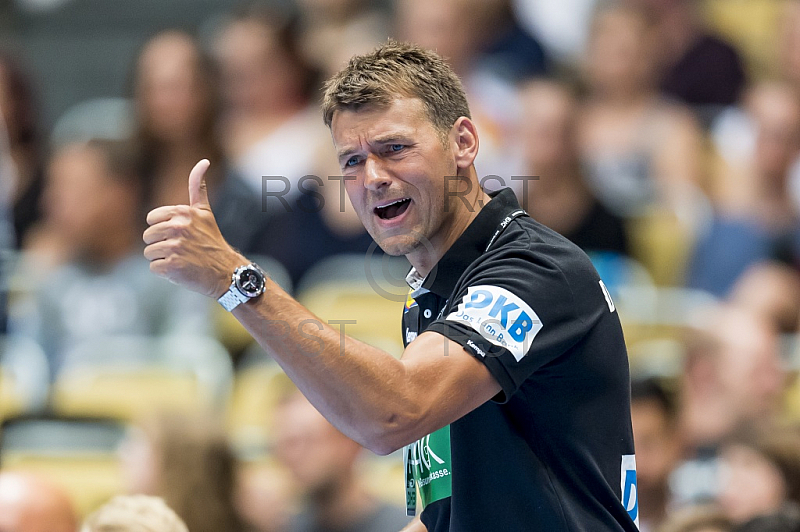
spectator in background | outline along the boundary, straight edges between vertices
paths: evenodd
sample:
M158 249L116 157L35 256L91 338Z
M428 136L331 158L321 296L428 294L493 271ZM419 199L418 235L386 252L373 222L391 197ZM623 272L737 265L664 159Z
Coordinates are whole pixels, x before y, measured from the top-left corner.
M11 244L20 247L25 244L27 232L41 219L40 198L43 186L43 177L44 157L38 125L37 106L32 81L17 59L6 53L0 53L0 120L4 120L13 170L13 180L0 183L0 201L5 209L10 204L13 210L13 236L6 231L0 232L0 239L9 241L5 245Z
M571 71L576 69L585 50L590 23L593 11L598 0L512 0L513 8L522 25L529 30L531 34L537 35L558 64L561 70Z
M729 518L736 523L742 523L761 515L770 514L784 509L791 504L795 509L800 501L800 432L796 429L784 428L754 435L746 435L733 438L723 445L720 452L722 475L720 479L721 492L718 498L720 506Z
M713 500L719 493L719 464L717 457L720 445L739 430L751 429L767 430L775 423L785 385L784 373L780 361L778 336L772 325L762 317L745 309L729 306L723 306L705 312L695 319L696 329L687 337L686 355L681 387L679 421L685 461L673 475L672 484L678 504L701 500Z
M206 327L208 303L152 275L140 252L143 246L140 235L144 222L146 185L137 171L137 157L130 145L119 141L92 140L87 143L69 144L56 150L49 166L47 186L44 194L45 222L55 236L67 261L55 271L46 275L36 272L35 282L25 283L31 291L11 310L10 332L30 336L44 348L50 365L51 377L55 378L64 365L73 362L67 359L70 349L84 341L115 335L155 335L182 332L192 334L202 333Z
M137 137L142 164L142 172L151 185L150 205L175 205L188 203L188 192L184 178L198 158L208 158L216 163L208 178L210 197L221 232L231 244L239 249L259 253L258 243L266 230L266 217L261 211L260 199L261 189L250 190L230 167L226 165L222 147L218 141L219 101L214 70L211 62L191 36L178 30L168 30L153 37L145 45L136 61L134 91L138 125Z
M287 467L303 493L303 506L300 513L290 522L289 532L397 532L409 522L404 509L393 507L378 501L366 491L359 480L356 466L362 447L339 432L317 411L299 391L293 390L284 398L275 414L275 456Z
M0 472L0 532L76 532L77 521L71 502L65 493L58 487L43 479L27 473L7 472Z
M780 333L789 334L798 332L798 325L800 321L800 277L797 270L778 262L763 262L750 267L736 282L728 298L730 302L759 314L771 322Z
M735 528L734 532L800 532L800 512L795 506L784 510L766 515L756 517L745 523Z
M326 80L343 67L347 60L354 55L366 53L386 39L388 34L389 24L386 14L376 6L376 0L297 0L297 5L300 11L301 45L303 55Z
M121 450L123 470L129 493L150 495L161 497L183 520L191 532L239 532L244 529L234 507L235 462L222 427L215 419L203 414L160 413L144 420L130 433Z
M481 32L475 35L481 45L479 59L484 67L504 79L515 82L531 77L545 75L550 69L550 60L544 48L537 39L518 23L511 0L484 0L473 5L479 10L472 12L472 16L481 21L478 28Z
M328 178L342 173L317 110L309 107L312 72L300 54L297 27L277 14L255 5L240 12L223 27L217 36L215 48L221 66L226 105L227 149L253 189L262 195L262 176L267 176L264 190L276 195L264 197L262 205L269 219L269 231L263 233L258 245L260 252L276 259L287 269L295 287L306 271L318 261L335 253L365 253L372 242L348 201L341 201L343 182ZM325 9L341 16L350 11L346 2L325 3Z
M631 400L631 410L637 461L637 498L639 506L640 530L644 532L655 532L667 516L672 497L669 486L669 477L680 456L680 442L678 437L677 410L673 400L658 380L650 378L632 381Z
M176 513L167 506L162 499L150 496L137 495L135 496L117 496L89 516L86 520L80 532L190 532L185 524Z
M723 297L727 295L738 278L749 268L762 261L776 259L800 264L800 243L797 238L797 225L800 206L794 201L790 189L791 169L800 152L800 94L786 83L771 81L760 83L748 91L743 103L743 114L722 116L715 132L715 141L723 162L715 179L711 195L715 210L714 218L699 239L690 265L689 285ZM741 128L736 122L745 122Z
M262 194L269 192L293 203L302 194L297 182L304 176L318 173L317 161L324 142L328 142L318 111L309 108L313 75L300 51L296 25L276 13L254 4L235 14L222 28L215 39L215 54L220 66L224 99L224 112L222 126L225 150L233 166L255 195L261 197L266 216L285 212L284 204L277 198Z
M659 40L654 20L645 8L617 1L602 4L596 12L592 24L585 66L588 94L580 125L580 143L590 185L600 200L616 213L626 216L635 216L647 213L654 205L666 207L684 219L693 220L695 215L702 150L702 136L697 121L688 109L668 101L658 94L657 51L666 44Z
M784 10L778 34L776 54L778 59L778 68L777 77L791 84L796 90L800 90L800 3L793 1L783 3Z
M525 84L520 91L520 100L522 107L520 131L526 164L526 175L538 177L535 181L529 181L525 187L527 194L519 201L535 219L565 236L587 252L608 251L624 255L628 254L628 244L623 220L610 212L595 198L584 182L578 151L576 134L578 104L574 96L568 88L554 81L538 80Z
M652 10L663 45L659 50L662 56L660 60L663 64L660 86L663 93L693 107L706 123L725 106L733 105L737 102L745 85L746 78L742 59L735 48L720 37L710 34L701 18L697 3L693 0L634 0Z

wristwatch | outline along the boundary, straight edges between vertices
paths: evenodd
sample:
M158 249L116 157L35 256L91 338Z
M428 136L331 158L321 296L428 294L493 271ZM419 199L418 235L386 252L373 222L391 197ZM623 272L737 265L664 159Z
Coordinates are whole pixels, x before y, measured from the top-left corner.
M232 281L230 287L227 292L217 299L223 308L230 312L242 303L246 302L261 295L265 290L266 275L259 266L253 263L236 268L232 275Z

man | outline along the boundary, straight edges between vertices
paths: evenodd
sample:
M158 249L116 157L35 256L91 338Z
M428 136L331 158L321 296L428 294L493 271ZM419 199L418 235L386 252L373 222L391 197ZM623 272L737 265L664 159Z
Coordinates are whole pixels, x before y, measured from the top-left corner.
M44 194L44 214L51 236L51 249L38 248L38 252L59 257L63 262L51 272L44 267L23 298L16 303L10 326L11 332L32 338L44 348L52 380L56 380L64 369L82 363L76 355L75 347L104 337L138 335L198 334L205 329L210 308L202 297L187 292L151 275L141 260L141 221L146 185L137 171L137 157L128 143L93 138L86 142L70 142L55 149L48 170L48 178ZM108 354L118 362L124 354Z
M70 499L62 489L42 478L24 472L1 472L0 477L0 532L75 532L77 525L77 519Z
M667 517L672 495L669 483L669 478L680 457L680 441L678 432L677 413L673 398L667 391L659 380L651 377L632 381L631 398L631 412L637 458L637 497L640 503L640 528L644 532L657 530Z
M338 431L315 409L301 393L295 389L287 392L278 405L273 426L275 442L274 452L280 463L287 468L301 493L302 503L299 514L292 519L287 530L291 532L396 532L404 527L409 521L402 511L373 497L362 483L362 476L358 472L358 463L363 450L361 446Z
M752 431L772 431L777 425L786 379L781 363L779 335L771 322L749 309L726 303L705 309L693 317L694 326L687 334L679 398L678 425L683 457L670 478L670 486L677 504L684 504L712 499L718 496L722 487L720 480L721 466L718 455L721 445L738 433Z
M344 434L377 453L386 454L403 447L409 473L406 485L409 514L415 510L417 486L424 511L408 530L599 531L636 531L635 475L626 350L614 305L586 256L568 241L525 216L509 189L490 198L480 189L474 165L479 138L459 80L439 56L414 46L391 42L364 56L358 56L327 83L323 109L339 158L349 198L368 231L386 253L406 256L413 266L407 278L412 288L403 318L406 349L399 360L322 323L268 279L263 287L260 272L221 239L210 210L202 177L209 163L201 160L189 176L190 206L163 206L148 214L149 228L144 235L152 271L196 291L220 299L275 358L315 407Z

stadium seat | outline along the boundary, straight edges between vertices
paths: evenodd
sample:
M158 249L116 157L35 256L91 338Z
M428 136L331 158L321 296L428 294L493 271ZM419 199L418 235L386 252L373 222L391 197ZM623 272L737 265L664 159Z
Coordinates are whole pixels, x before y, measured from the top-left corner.
M269 430L276 405L285 388L282 384L287 378L277 363L262 359L258 362L246 365L237 372L227 412L227 430L237 456L241 459L247 461L259 460L267 454L270 441Z
M337 328L344 327L346 334L397 356L402 353L403 347L399 322L409 289L404 279L410 267L406 259L380 255L336 255L321 262L307 272L298 285L297 299L323 321ZM349 323L336 324L332 321L344 321Z
M28 472L42 476L63 487L70 496L79 515L84 516L123 490L123 481L117 454L118 447L125 434L125 426L109 420L47 417L20 417L8 419L0 426L0 466L3 470Z
M7 417L21 413L31 413L41 410L45 405L48 391L49 379L46 357L40 346L31 340L23 337L7 336L0 338L0 421Z
M132 420L156 410L170 409L185 410L210 408L222 409L227 402L232 384L232 366L227 352L216 340L207 337L171 336L163 338L137 337L116 337L93 341L77 346L69 352L68 361L53 384L51 401L53 410L61 415L109 417L124 420Z

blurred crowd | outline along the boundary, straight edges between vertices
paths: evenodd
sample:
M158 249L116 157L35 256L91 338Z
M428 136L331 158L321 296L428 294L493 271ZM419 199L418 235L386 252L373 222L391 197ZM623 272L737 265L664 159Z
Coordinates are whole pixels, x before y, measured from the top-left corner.
M416 42L445 56L463 81L482 144L476 165L486 190L511 186L530 215L569 238L589 254L610 289L623 323L630 353L640 521L644 532L800 531L800 207L800 0L298 0L246 3L213 14L201 28L187 24L142 36L138 54L115 58L130 67L127 92L80 102L45 126L39 76L12 35L0 58L0 399L0 532L104 530L148 513L154 520L132 531L392 531L403 527L401 459L369 457L322 418L217 304L151 275L142 253L146 213L157 206L188 203L188 172L201 157L212 161L207 176L212 207L224 237L316 312L355 324L352 330L391 347L400 341L357 326L380 314L380 293L339 315L335 290L354 293L365 287L358 265L380 257L345 197L330 137L317 108L323 82L351 57L391 38ZM19 1L0 10L36 9L41 17L83 0ZM399 308L388 328L398 335Z

